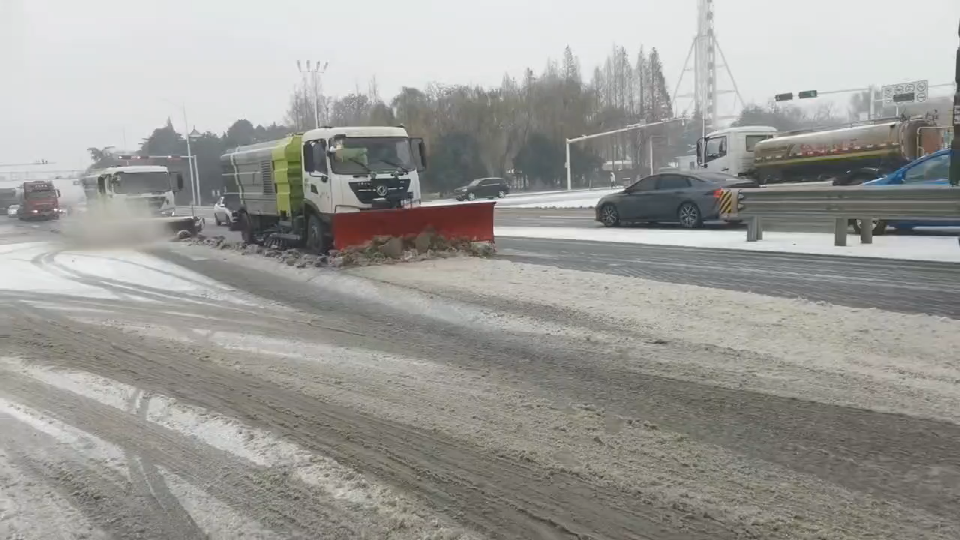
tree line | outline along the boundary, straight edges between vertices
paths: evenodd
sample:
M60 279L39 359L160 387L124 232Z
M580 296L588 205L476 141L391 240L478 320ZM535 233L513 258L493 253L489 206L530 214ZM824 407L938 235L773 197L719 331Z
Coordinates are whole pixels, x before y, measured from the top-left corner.
M486 176L509 177L519 188L560 186L565 180L565 138L611 130L635 123L663 120L672 117L672 103L666 87L661 60L656 48L630 55L624 47L614 46L603 64L593 69L588 82L581 72L580 61L568 46L559 60L551 59L539 73L528 68L519 78L506 75L499 87L430 84L423 88L404 87L395 97L382 99L374 79L365 92L359 89L342 97L317 99L299 90L292 93L285 121L267 126L255 125L245 119L238 120L221 134L207 132L191 141L191 149L197 158L202 194L206 198L221 187L219 156L237 146L278 139L314 127L318 103L322 125L404 125L411 134L426 139L430 164L423 180L423 191L444 193L475 178ZM647 142L663 147L676 143L675 133L660 132L628 133L573 145L571 158L574 183L579 186L607 180L600 167L604 161L623 161L649 168L649 152L641 151ZM186 155L186 141L170 121L155 130L140 144L139 155ZM110 149L89 148L94 168L118 164ZM663 152L656 152L657 167L662 159Z
M307 88L292 91L284 121L263 127L240 118L221 134L208 131L191 140L191 148L197 158L202 196L207 203L222 187L219 157L234 147L272 140L312 128L318 116L322 125L404 125L412 135L426 139L430 166L422 179L423 191L443 194L478 177L493 176L507 177L518 189L560 187L565 185L565 138L613 130L629 125L661 121L673 117L673 102L668 92L659 53L655 48L630 54L623 46L614 45L605 60L585 75L578 58L568 46L558 59L550 59L538 73L528 68L519 78L506 74L498 87L430 84L422 88L404 87L393 98L382 98L374 78L367 87L337 98L311 95ZM638 176L665 165L678 156L691 154L702 129L699 111L695 111L684 125L674 123L640 131L631 131L571 145L572 176L575 187L607 183L612 163L624 167L626 176ZM734 125L769 125L785 131L841 124L853 120L869 108L869 96L853 95L845 115L827 104L810 109L774 103L746 106ZM154 130L139 146L140 155L186 155L186 142L169 121ZM119 164L109 149L89 148L94 168ZM932 99L926 104L908 107L900 111L918 115L940 105Z

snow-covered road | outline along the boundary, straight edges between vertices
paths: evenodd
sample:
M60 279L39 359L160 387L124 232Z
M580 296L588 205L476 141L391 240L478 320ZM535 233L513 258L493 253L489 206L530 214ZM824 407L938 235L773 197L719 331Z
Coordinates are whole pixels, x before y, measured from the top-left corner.
M646 539L824 538L842 540L866 537L952 539L960 536L956 499L960 496L960 322L949 318L894 313L495 260L457 259L347 270L295 269L268 259L197 246L165 245L142 250L79 251L39 236L5 236L0 234L0 538L388 538L393 539L544 538Z

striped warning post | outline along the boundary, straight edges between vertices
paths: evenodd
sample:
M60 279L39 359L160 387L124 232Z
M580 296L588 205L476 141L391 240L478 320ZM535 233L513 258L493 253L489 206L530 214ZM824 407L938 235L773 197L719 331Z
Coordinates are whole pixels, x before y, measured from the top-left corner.
M720 217L723 218L737 214L735 205L736 197L732 189L722 189L718 198L718 206Z

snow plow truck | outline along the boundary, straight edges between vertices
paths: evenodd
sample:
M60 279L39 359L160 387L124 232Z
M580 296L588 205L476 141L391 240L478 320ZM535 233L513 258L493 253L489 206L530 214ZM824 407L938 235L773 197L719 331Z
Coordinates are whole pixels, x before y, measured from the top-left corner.
M322 127L279 140L235 148L221 157L225 190L239 194L240 202L235 219L246 243L286 247L301 247L318 252L364 245L377 237L403 237L429 231L444 238L484 242L493 242L493 203L421 207L420 174L426 170L426 153L423 139L409 137L405 127L363 126L359 127Z
M776 129L768 126L749 126L725 129L711 133L699 140L697 160L700 166L705 169L758 180L762 185L784 182L830 181L837 185L854 185L881 177L924 155L940 150L943 146L943 131L931 118L917 117L879 120L843 127L778 133Z
M80 179L86 200L87 212L108 220L122 220L133 225L133 221L151 228L164 229L175 234L186 230L191 236L201 232L203 225L203 220L193 215L178 215L175 203L175 193L183 189L183 178L181 173L170 172L167 167L154 165L138 165L113 167L92 171Z

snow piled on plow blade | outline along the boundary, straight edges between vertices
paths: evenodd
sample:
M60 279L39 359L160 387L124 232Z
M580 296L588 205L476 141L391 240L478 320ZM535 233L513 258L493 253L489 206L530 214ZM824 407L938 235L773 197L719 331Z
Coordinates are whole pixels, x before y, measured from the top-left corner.
M333 215L334 248L338 250L364 245L378 237L405 237L429 230L444 238L451 239L462 239L474 242L494 242L494 210L495 202L467 205L425 206L392 210L382 210L342 213Z

